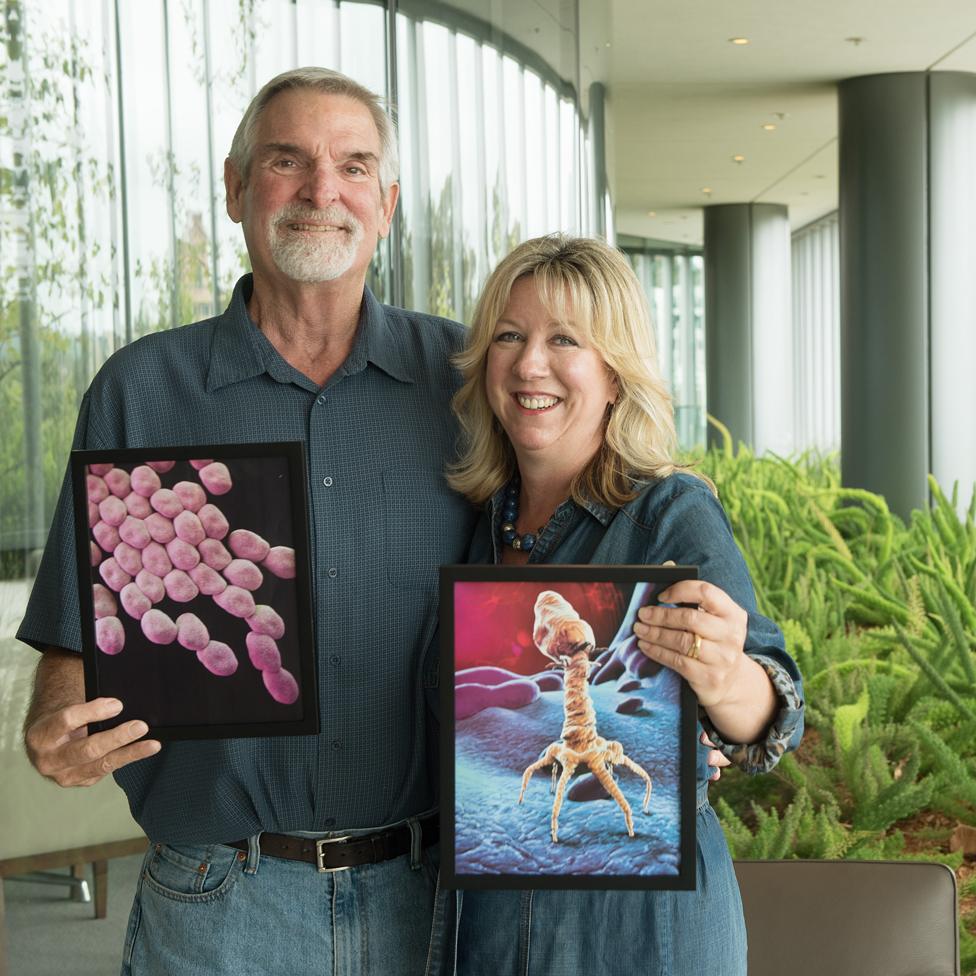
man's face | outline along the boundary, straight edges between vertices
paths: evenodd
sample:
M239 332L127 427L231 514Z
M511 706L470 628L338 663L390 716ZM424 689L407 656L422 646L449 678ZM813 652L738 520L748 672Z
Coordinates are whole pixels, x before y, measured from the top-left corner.
M306 282L324 282L348 276L362 282L379 238L387 237L399 187L394 183L382 198L378 176L380 139L368 108L352 98L303 89L280 92L268 104L258 120L249 174L245 182L229 160L225 166L228 215L242 225L252 265L258 274Z

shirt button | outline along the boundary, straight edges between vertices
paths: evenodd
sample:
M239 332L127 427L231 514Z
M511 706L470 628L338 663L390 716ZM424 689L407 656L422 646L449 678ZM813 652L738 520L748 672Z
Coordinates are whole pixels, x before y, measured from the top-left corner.
M323 825L326 827L331 827L335 825L336 821L334 817L330 817L323 820Z
M323 479L323 485L330 488L333 484L333 478L328 476Z
M328 576L333 579L337 577L337 569L333 567L328 569Z
M332 749L338 751L341 747L341 743L339 739L334 739L331 743Z
M319 404L323 404L325 400L325 396L321 396L316 399Z
M341 658L337 655L332 655L330 658L330 663L337 666L341 663Z

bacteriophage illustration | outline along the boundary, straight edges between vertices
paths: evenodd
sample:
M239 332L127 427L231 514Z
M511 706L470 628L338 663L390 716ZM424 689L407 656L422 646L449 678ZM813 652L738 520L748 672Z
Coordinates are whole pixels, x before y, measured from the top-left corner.
M277 642L285 635L285 622L271 606L256 604L252 594L265 581L261 567L282 580L296 577L294 549L272 545L251 530L231 528L225 515L208 497L224 495L234 486L229 468L222 461L190 460L201 482L181 481L167 489L159 478L175 466L176 461L149 461L129 471L109 463L87 466L88 524L94 541L90 542L91 566L96 567L103 582L93 584L96 645L104 654L117 655L124 649L125 633L120 612L138 621L145 638L155 645L178 644L195 653L203 666L215 676L228 677L236 672L239 658L228 644L211 638L205 623L192 611L173 618L155 606L165 597L185 605L201 596L209 597L228 615L245 620L250 630L245 640L251 664L260 671L264 685L273 701L293 705L300 693L295 677L283 667Z
M628 836L634 837L632 809L613 778L612 767L623 764L646 782L642 811L647 812L652 788L651 778L645 770L626 755L620 742L604 740L597 732L596 716L590 694L588 678L596 651L594 634L591 627L559 593L549 590L539 594L534 607L535 618L533 640L540 652L564 670L564 722L561 738L544 749L539 759L527 767L523 773L518 803L522 803L528 782L536 770L552 765L552 780L555 793L551 816L551 839L558 843L558 819L566 788L578 766L585 765L617 803L624 815Z

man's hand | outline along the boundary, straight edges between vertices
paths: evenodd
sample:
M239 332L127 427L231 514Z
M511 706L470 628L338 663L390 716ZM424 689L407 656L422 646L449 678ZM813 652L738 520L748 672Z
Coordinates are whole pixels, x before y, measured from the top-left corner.
M123 706L117 699L100 698L87 702L83 700L83 667L80 655L51 648L43 654L35 675L34 694L25 724L25 745L29 760L41 774L62 786L91 786L108 774L129 763L155 754L162 746L157 740L141 740L148 730L146 723L137 720L124 723L110 730L89 735L86 727L88 723L106 720L118 714Z

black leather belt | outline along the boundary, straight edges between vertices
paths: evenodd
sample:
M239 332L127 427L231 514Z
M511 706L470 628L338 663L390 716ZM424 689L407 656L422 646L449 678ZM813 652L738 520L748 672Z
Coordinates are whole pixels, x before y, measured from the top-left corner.
M330 838L318 840L282 834L264 833L260 835L259 844L261 854L286 859L304 861L315 865L320 872L340 871L364 864L374 864L401 856L410 851L412 841L410 829L405 823L396 827L365 835ZM437 842L439 835L438 817L434 816L419 819L421 831L421 846L425 848ZM226 843L230 847L244 851L248 850L247 839Z

